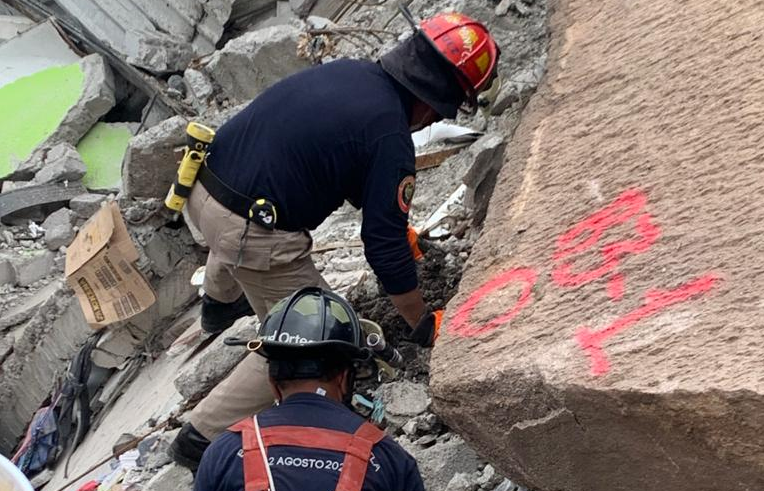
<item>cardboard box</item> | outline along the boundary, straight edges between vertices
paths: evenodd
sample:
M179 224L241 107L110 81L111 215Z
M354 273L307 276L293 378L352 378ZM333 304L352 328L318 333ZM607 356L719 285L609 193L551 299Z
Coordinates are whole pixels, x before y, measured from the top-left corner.
M133 264L140 256L131 240L117 204L113 202L105 205L85 223L67 250L65 270L66 281L75 292L80 302L86 319L91 326L98 328L119 321L127 319L145 310L156 301L156 294L143 275Z

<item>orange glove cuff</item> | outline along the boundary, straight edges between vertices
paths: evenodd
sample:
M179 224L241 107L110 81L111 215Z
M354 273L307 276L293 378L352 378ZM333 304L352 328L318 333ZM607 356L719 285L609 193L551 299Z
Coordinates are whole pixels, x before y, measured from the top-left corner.
M433 343L439 336L442 321L444 314L444 310L438 310L433 312L434 318L434 324Z
M407 238L414 260L417 261L422 260L424 256L419 247L418 242L419 237L417 233L414 228L410 225L408 225L407 232Z

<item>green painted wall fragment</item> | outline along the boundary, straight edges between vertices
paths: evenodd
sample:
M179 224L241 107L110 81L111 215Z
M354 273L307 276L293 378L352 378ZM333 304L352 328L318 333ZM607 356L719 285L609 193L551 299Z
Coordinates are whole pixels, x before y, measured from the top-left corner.
M14 170L15 164L28 158L34 149L55 131L71 107L75 105L81 96L85 76L78 62L70 65L48 68L26 77L22 77L0 88L0 133L3 143L3 150L0 154L0 178L7 176Z
M77 149L87 168L87 172L83 179L83 184L89 189L118 189L121 184L121 165L130 139L133 135L129 127L122 124L112 124L99 122L90 129L77 145Z

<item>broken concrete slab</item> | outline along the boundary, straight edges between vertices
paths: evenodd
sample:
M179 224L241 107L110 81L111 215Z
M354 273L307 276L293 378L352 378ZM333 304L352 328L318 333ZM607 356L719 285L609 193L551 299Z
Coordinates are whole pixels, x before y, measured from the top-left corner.
M620 0L574 0L554 3L548 72L526 109L499 176L482 233L473 249L457 294L448 306L441 334L432 353L431 385L436 412L505 475L531 488L588 491L659 488L684 491L764 489L764 387L761 375L764 341L759 319L764 308L761 243L764 225L762 158L764 79L759 68L764 39L749 36L748 21L762 13L755 1L721 5L715 0L699 0L680 10L672 0L651 1L649 9L634 9Z
M99 340L91 354L92 362L102 368L117 368L135 353L136 349L145 339L146 333L139 331L130 328L130 325L117 325L106 328L106 331Z
M107 201L108 197L106 195L98 194L85 193L71 199L69 203L69 207L79 218L87 220L89 218L99 210L102 204Z
M84 0L59 0L57 2L98 38L103 40L126 58L129 63L156 72L182 71L192 58L213 52L230 13L233 0L216 0L210 1L194 0L171 2L153 2L149 0L106 1Z
M178 163L182 155L181 148L185 143L185 128L188 122L184 117L176 116L163 122L132 138L129 142L125 157L124 166L122 175L125 191L128 198L164 198L177 173Z
M122 165L129 142L138 128L138 123L104 123L100 122L95 124L77 144L77 149L87 170L82 182L88 189L106 192L120 192L122 182Z
M87 169L78 152L71 144L62 142L54 146L45 154L44 161L40 170L36 172L35 176L32 182L36 184L46 184L59 182L80 180L85 174Z
M80 58L61 37L52 22L46 21L1 44L0 45L0 87L19 79L36 73L48 68L58 66L65 66L79 62Z
M238 320L222 335L216 339L206 348L198 354L183 367L174 382L176 390L187 399L192 399L211 390L214 386L229 374L248 353L244 348L226 346L222 341L227 337L241 337L246 339L255 337L259 328L259 323L256 317L245 317Z
M75 232L73 226L75 215L70 209L62 208L48 216L41 226L45 229L45 239L48 249L55 251L62 246L68 246L74 238Z
M0 310L0 331L6 330L29 320L37 311L60 287L58 282L54 281L36 291L31 295L22 297L17 300L14 305L4 310ZM10 268L13 276L12 284L15 280L15 272L10 261L6 261L0 257L0 276L2 278L4 263ZM2 281L0 281L0 286L2 286Z
M56 374L65 369L67 363L92 332L87 324L77 301L67 290L62 281L58 283L60 289L52 295L26 325L22 336L16 343L13 352L3 365L3 376L0 380L0 451L6 454L12 451L35 412L50 394Z
M0 103L9 113L24 114L25 118L21 121L11 118L0 120L0 134L7 135L8 150L0 154L0 178L15 179L30 179L43 165L45 156L51 147L62 142L76 144L92 125L114 105L113 80L109 67L99 55L93 53L76 63L60 67L52 67L14 81L0 88Z
M26 17L22 16L8 15L0 15L0 42L9 40L9 39L13 38L34 26L34 22Z
M67 203L72 199L86 193L85 189L80 183L68 184L59 183L28 186L0 194L0 220L6 224L13 224L14 215L34 209L47 208L55 209Z
M54 255L51 251L32 249L24 250L8 251L4 250L0 251L0 263L6 264L2 269L9 274L4 274L6 280L13 277L13 284L25 287L51 274L53 270L53 261ZM12 275L7 272L7 263L11 266L13 273Z
M248 101L259 95L262 91L276 82L302 69L310 66L310 61L297 57L297 46L301 30L300 26L292 24L269 27L247 33L228 42L223 49L216 52L202 61L201 71L222 91L223 96L234 104Z

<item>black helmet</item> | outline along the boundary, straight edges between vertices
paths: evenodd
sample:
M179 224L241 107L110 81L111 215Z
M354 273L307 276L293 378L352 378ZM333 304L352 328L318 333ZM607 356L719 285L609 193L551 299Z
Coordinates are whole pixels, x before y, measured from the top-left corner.
M276 304L267 315L260 329L258 339L253 343L262 343L258 346L251 346L256 352L269 359L278 360L319 359L330 357L342 357L351 362L355 360L366 360L370 358L370 351L364 347L365 343L359 321L351 306L342 298L331 292L318 287L307 287L299 290Z

